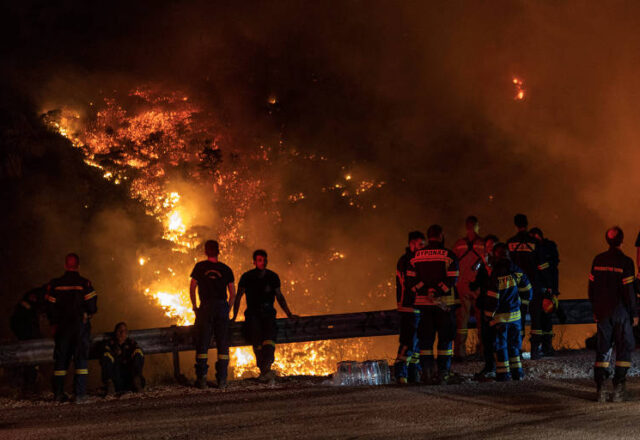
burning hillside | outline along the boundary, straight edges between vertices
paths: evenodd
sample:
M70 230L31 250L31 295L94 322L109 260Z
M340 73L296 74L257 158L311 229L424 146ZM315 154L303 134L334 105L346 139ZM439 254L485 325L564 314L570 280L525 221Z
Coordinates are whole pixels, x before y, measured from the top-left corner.
M374 193L384 187L385 181L357 177L321 155L303 155L281 143L275 147L259 145L241 151L225 136L213 114L205 111L183 93L166 93L147 87L135 89L125 94L116 93L99 101L90 103L82 111L66 108L47 112L44 116L45 122L83 152L85 164L100 169L104 178L116 185L126 185L131 197L143 205L147 213L161 223L163 232L156 248L138 249L139 283L137 288L172 321L180 325L192 324L194 320L188 293L188 277L194 262L202 258L199 246L208 237L216 237L221 245L221 258L234 269L237 278L248 266L251 243L259 243L262 248L286 250L286 245L275 243L273 230L297 226L282 224L282 210L319 195L337 198L348 209L364 210L377 209ZM334 299L327 289L327 278L331 274L348 272L349 251L328 245L296 250L297 254L286 262L274 265L283 280L283 289L296 309L305 314L334 312L331 308ZM334 341L280 346L275 367L286 374L327 374L333 370L336 359L366 356L365 341L353 342L347 349ZM309 165L335 169L336 182L315 188L316 194L309 194L309 189L290 192L285 188L283 177L276 174L276 170ZM358 298L383 297L391 292L390 274L379 274L378 280L367 286L368 292L358 291ZM254 363L250 349L232 349L232 362L236 376L242 376ZM369 308L364 301L359 307Z

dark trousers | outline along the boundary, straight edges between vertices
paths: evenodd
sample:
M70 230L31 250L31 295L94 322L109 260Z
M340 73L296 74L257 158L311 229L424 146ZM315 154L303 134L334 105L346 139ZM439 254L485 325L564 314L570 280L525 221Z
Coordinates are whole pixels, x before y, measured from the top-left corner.
M276 323L276 311L271 305L254 310L249 310L245 311L245 336L252 345L254 353L256 357L256 363L262 375L269 372L275 359L276 335L277 330Z
M196 314L196 318L194 328L195 336L196 358L195 370L198 378L206 376L208 371L208 352L212 336L214 336L217 351L216 374L217 381L226 380L229 361L229 304L225 301L219 301L201 305Z
M631 364L631 354L635 346L635 342L633 334L631 318L629 313L623 305L619 305L610 317L600 319L597 325L597 337L596 360L594 368L594 378L597 384L601 384L608 376L608 370L610 366L612 347L615 343L616 355L614 384L625 383L627 371Z
M543 309L543 303L544 295L538 288L534 293L529 310L531 318L531 332L530 336L531 352L539 351L541 344L544 344L545 351L546 350L550 349L553 335L552 328L552 318L551 314L545 313Z
M496 364L496 379L500 381L510 380L512 378L518 380L523 377L523 372L520 354L521 344L520 321L516 321L509 323L500 323L495 325L495 330L496 338L495 342Z
M106 384L110 379L113 383L116 392L131 391L133 387L133 378L137 376L142 377L144 363L144 359L143 355L139 353L135 353L133 357L125 362L118 359L114 360L107 356L103 356L100 362L102 369L102 381ZM144 387L144 380L142 380L143 384Z
M496 335L495 326L490 326L490 320L482 318L480 324L483 349L483 356L485 364L484 370L489 371L493 371L496 369L495 358L495 349Z
M75 369L74 384L74 391L76 395L81 397L86 395L86 384L88 372L87 368L90 342L90 323L85 323L66 328L61 325L58 329L55 336L53 389L55 397L63 394L66 375L72 359L73 359Z
M400 319L399 338L399 345L398 352L394 367L396 379L408 378L412 381L419 381L420 374L419 361L420 355L417 332L420 320L420 313L418 312L399 312Z
M455 336L455 317L451 311L445 311L436 306L426 306L420 308L421 315L418 330L418 334L420 353L420 365L424 371L434 371L434 352L433 348L437 334L438 341L437 348L437 358L438 374L442 376L448 373L451 367L452 347L452 343Z

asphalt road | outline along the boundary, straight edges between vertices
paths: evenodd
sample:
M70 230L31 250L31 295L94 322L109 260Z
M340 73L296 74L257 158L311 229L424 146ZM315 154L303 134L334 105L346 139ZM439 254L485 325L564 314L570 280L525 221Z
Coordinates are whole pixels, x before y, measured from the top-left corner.
M637 438L640 433L640 400L632 395L640 393L640 378L634 377L629 380L630 401L622 403L596 404L593 382L588 378L588 367L579 369L582 377L570 378L559 372L568 365L578 364L583 367L584 356L568 356L538 363L526 381L507 383L469 383L447 386L426 386L335 387L324 384L325 378L285 378L272 388L249 380L232 382L227 390L201 390L173 385L155 386L139 396L131 394L103 399L93 395L85 405L57 404L41 399L30 401L0 398L0 439L103 439L298 438L422 438L449 439L457 438L544 439L550 438L575 439Z

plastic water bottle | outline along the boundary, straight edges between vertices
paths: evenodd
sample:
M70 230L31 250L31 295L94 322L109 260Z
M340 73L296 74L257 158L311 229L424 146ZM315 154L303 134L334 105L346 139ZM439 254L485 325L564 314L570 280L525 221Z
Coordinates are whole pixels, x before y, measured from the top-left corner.
M337 364L337 370L333 378L333 384L339 386L356 386L367 385L372 386L386 384L390 384L390 370L386 360L373 360L364 362L346 361L342 361Z

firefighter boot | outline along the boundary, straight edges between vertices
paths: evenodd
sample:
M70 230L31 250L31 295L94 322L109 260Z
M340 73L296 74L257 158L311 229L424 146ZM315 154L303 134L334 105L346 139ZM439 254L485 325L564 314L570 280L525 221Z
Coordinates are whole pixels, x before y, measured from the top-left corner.
M423 367L422 372L422 383L428 385L433 385L437 378L436 374L433 368L426 367Z
M115 388L113 380L110 379L104 383L103 393L103 397L112 396L116 394Z
M200 389L207 389L208 387L207 380L206 376L200 376L198 377L197 378L195 384L196 387Z
M621 402L625 401L626 395L625 382L620 382L615 384L614 385L614 390L611 399L612 402Z
M596 401L599 403L605 403L607 400L607 394L604 388L603 383L604 382L598 382L597 385L597 390Z

